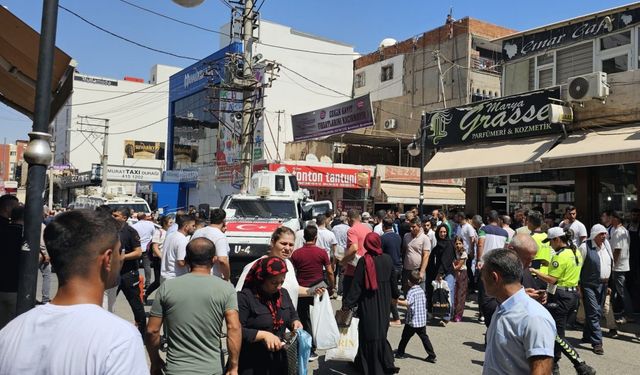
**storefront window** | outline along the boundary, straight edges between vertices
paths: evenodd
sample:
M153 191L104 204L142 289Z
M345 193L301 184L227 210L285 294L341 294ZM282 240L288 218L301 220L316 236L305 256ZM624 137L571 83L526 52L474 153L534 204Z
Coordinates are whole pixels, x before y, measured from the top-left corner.
M212 101L213 90L204 90L174 102L174 115L171 121L173 128L173 168L178 169L209 165L215 161L216 141L218 136L219 114L216 110L219 106L218 101Z
M627 216L633 207L634 209L637 205L637 166L633 164L601 167L597 168L597 174L600 178L599 197L599 211L610 210L615 210L620 211Z
M510 212L514 212L517 209L529 209L536 208L544 212L544 214L554 214L558 217L562 217L563 211L566 206L575 204L575 174L573 170L553 170L540 173L520 175L514 175L510 177L509 186L509 200Z
M507 176L487 177L487 188L485 194L485 211L491 209L503 213L507 213L507 203L508 181Z

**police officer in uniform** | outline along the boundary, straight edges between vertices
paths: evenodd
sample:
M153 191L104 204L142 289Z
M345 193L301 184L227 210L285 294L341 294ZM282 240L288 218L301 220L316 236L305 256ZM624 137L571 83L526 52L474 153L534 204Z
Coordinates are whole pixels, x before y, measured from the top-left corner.
M534 268L530 269L537 277L547 283L548 300L547 308L553 317L556 323L557 334L563 339L565 338L565 330L569 316L578 306L579 297L577 288L580 280L580 273L583 262L582 255L571 241L573 234L570 229L566 232L561 228L556 227L548 229L547 238L542 242L548 242L556 253L552 255L547 275ZM554 374L559 374L558 363L561 356L561 346L556 342L554 364Z

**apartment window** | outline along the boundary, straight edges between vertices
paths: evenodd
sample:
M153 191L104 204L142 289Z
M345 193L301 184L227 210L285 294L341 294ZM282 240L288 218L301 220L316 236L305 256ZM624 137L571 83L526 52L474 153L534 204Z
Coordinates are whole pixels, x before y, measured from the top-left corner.
M381 69L381 82L382 82L394 79L393 78L393 65L386 65L388 66L383 66Z
M360 88L365 86L366 84L366 76L365 72L360 72L355 75L354 82L354 87L356 88Z
M16 151L10 151L10 156L16 156Z
M631 68L633 52L632 36L631 29L624 32L608 35L598 39L596 55L596 68L609 74L627 71Z
M537 89L549 87L553 86L555 83L555 54L556 53L552 52L547 54L541 55L536 57L535 80L535 88Z

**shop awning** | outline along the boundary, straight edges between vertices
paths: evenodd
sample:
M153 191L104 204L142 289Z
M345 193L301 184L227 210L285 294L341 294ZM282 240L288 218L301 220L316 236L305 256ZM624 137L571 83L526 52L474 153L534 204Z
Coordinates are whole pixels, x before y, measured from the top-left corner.
M33 119L35 108L35 91L37 76L37 68L39 49L40 34L34 30L6 9L0 6L0 101ZM52 120L71 94L72 88L73 73L76 63L71 57L56 47L54 55L52 78L52 97L50 119Z
M580 132L571 135L542 157L542 169L555 169L611 165L640 162L640 125L630 126L618 127L606 130L594 129Z
M428 205L465 205L465 191L460 187L436 186L424 185L424 199L423 204ZM389 203L402 204L419 204L419 184L404 184L380 183L381 189L387 197L386 201Z
M526 138L500 142L480 143L456 148L444 149L437 152L425 167L425 177L429 179L456 178L464 177L469 178L507 175L539 172L541 168L541 157L557 142L558 136L548 136L541 138Z

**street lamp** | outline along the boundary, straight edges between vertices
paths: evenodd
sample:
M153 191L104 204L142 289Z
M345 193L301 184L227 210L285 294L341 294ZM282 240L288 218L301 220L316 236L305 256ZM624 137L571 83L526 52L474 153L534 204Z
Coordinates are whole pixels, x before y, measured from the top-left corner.
M173 0L173 2L184 7L195 7L201 4L204 0Z
M406 147L409 154L413 157L420 155L419 174L419 212L420 219L422 219L424 212L423 213L424 190L424 169L425 165L426 143L427 136L426 131L427 127L426 120L426 113L424 110L421 115L420 128L420 132L419 145L414 135L414 141Z

